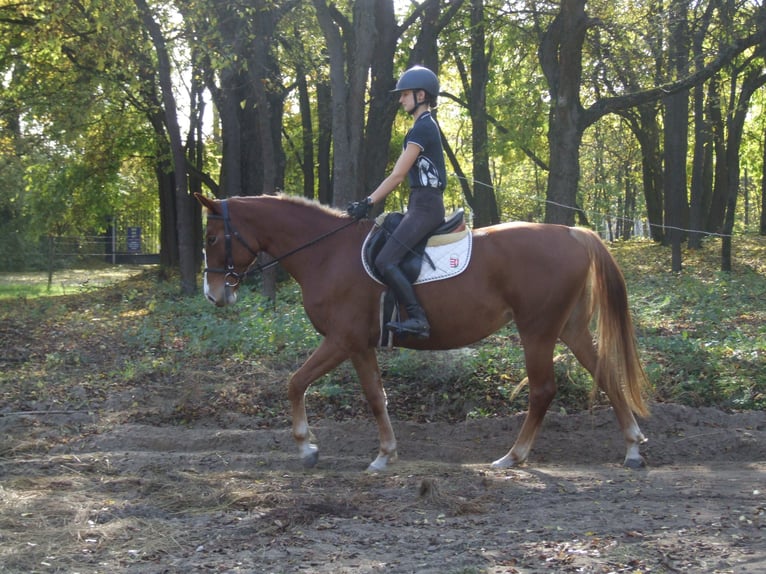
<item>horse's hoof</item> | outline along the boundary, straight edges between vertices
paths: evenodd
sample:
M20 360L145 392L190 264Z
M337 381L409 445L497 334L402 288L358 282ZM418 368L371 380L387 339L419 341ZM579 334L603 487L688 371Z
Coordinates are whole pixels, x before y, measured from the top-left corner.
M398 456L395 454L392 455L380 455L367 467L367 472L371 473L375 473L382 472L386 470L389 462L394 462Z
M635 470L646 468L647 465L645 459L640 456L636 458L625 459L624 464L625 467Z
M491 463L491 467L494 469L505 469L513 467L522 463L515 460L511 455L507 455Z
M310 453L302 457L302 461L303 467L307 469L313 468L318 464L319 455L318 448Z

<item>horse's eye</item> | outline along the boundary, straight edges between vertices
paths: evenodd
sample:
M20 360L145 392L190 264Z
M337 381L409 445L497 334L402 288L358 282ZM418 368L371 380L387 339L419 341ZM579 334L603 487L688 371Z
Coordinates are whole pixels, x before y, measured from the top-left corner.
M207 245L211 246L215 244L217 240L217 237L213 235L207 237Z

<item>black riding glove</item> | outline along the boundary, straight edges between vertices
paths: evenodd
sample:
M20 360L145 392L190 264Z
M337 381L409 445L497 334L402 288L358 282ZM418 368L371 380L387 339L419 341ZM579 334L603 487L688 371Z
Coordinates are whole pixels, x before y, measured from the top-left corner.
M372 208L373 203L370 197L368 197L363 200L350 203L347 208L347 214L357 220L365 219L369 214Z

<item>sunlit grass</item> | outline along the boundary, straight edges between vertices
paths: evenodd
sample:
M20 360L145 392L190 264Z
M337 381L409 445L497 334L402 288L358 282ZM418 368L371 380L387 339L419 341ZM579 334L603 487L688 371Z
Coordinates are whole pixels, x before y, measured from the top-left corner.
M125 280L141 272L146 267L130 266L110 266L96 269L68 269L55 271L49 284L48 273L43 271L18 273L0 273L0 299L19 298L33 298L54 296L71 295Z

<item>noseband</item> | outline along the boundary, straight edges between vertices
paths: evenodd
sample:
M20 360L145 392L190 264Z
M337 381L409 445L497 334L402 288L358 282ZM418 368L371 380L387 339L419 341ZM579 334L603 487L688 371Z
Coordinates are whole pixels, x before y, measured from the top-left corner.
M238 286L241 281L246 277L249 272L252 262L248 266L244 273L238 273L235 269L233 260L232 241L232 237L236 238L256 259L258 252L252 249L233 226L230 218L228 204L226 200L221 200L222 215L209 214L207 219L222 219L224 224L225 256L225 268L213 268L205 267L204 273L223 273L226 287L232 288Z

